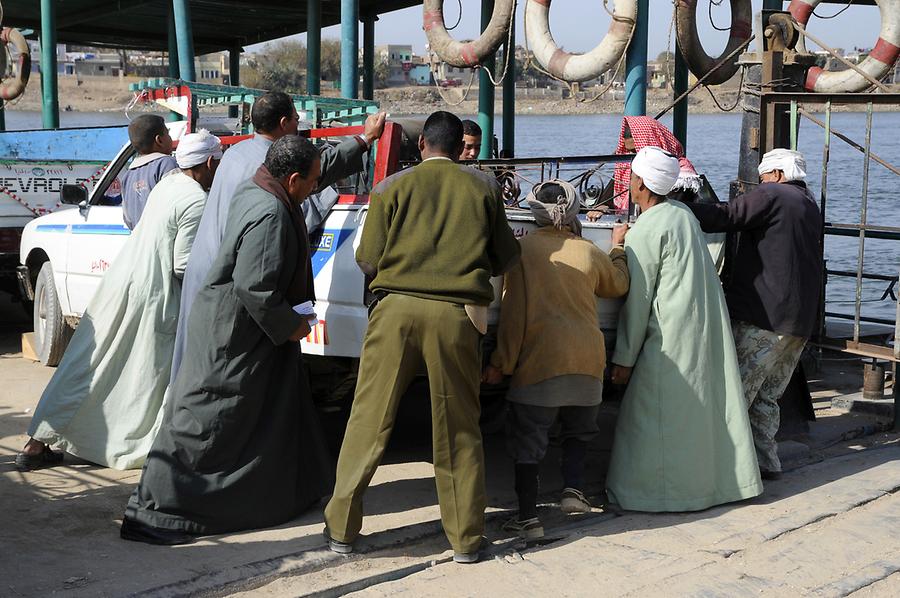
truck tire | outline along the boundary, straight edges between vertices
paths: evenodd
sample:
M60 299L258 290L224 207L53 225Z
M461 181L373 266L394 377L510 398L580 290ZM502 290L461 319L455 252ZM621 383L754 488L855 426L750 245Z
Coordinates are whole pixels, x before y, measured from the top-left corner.
M48 261L41 266L35 285L35 296L33 313L34 333L34 349L42 364L46 366L58 366L74 330L67 323L62 314L53 275L52 264Z

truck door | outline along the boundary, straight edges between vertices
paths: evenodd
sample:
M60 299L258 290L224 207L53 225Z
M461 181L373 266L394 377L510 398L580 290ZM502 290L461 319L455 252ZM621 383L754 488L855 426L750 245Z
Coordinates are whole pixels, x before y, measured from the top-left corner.
M134 153L129 147L120 152L91 194L89 206L79 208L79 216L70 226L67 242L67 263L66 290L71 311L80 317L96 291L104 274L110 267L128 240L131 231L125 226L120 205L106 205L117 202L112 197L118 195L115 183L117 175L126 167Z

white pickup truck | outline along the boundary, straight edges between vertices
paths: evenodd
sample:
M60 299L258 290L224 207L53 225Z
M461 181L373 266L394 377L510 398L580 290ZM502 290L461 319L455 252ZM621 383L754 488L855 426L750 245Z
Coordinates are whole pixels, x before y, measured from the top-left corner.
M25 227L21 242L19 278L26 296L34 300L35 349L44 365L57 365L73 330L96 290L104 273L127 244L130 232L124 224L120 206L104 205L106 191L119 173L135 155L130 146L125 146L118 154L89 193L83 186L66 185L61 192L61 202L68 207L34 220ZM343 194L328 214L320 229L311 235L312 262L316 288L319 323L302 344L312 374L314 388L321 397L339 399L352 385L368 319L365 303L365 279L354 258L367 212L367 195ZM584 224L584 235L605 250L610 249L612 221ZM603 300L598 302L600 324L609 334L614 332L619 301ZM510 209L507 216L517 236L525 235L535 224L527 211ZM379 165L383 160L378 158L367 176L368 181L377 182ZM501 278L493 280L499 298ZM226 145L241 138L226 138L222 139ZM496 322L496 309L492 309L491 322ZM173 131L176 140L182 131Z

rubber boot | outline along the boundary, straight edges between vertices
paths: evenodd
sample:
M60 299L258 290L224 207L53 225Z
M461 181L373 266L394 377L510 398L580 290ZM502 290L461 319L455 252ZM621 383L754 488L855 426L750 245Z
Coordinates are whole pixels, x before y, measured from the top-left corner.
M583 490L583 478L584 466L587 450L587 442L574 438L567 438L562 444L562 460L561 467L564 480L564 487Z
M517 494L519 507L518 517L519 521L524 521L531 518L537 517L537 508L536 504L539 486L538 473L538 464L515 464L515 489Z

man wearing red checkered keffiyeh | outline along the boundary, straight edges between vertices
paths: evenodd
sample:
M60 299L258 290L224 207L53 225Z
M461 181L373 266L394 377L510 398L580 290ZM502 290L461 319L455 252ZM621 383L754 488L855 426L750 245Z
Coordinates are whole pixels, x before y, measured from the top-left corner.
M623 122L618 145L615 154L633 154L648 146L654 146L665 150L679 158L682 173L675 187L683 186L695 191L699 190L699 179L693 166L685 156L683 146L666 127L653 118L645 116L625 116ZM616 163L614 177L614 202L616 209L627 210L629 206L629 188L631 172L630 163Z

